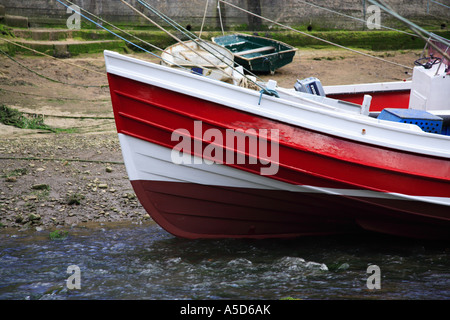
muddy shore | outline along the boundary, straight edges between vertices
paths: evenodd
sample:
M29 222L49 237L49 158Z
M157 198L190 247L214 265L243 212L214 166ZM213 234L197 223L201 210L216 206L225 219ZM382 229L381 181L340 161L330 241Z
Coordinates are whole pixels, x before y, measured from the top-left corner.
M138 201L128 179L115 129L103 58L100 53L62 60L55 60L44 57L23 56L7 57L0 54L0 104L21 111L28 115L42 115L47 126L60 129L56 132L40 129L21 129L0 123L0 226L4 228L43 230L92 223L122 222L137 223L151 222L150 218ZM410 70L339 49L301 50L297 54L293 63L277 71L276 75L263 75L263 79L275 79L282 87L292 87L296 80L312 76L320 79L323 85L405 80L411 77ZM412 67L421 52L417 50L370 52L376 56ZM156 61L141 54L135 54L141 58Z

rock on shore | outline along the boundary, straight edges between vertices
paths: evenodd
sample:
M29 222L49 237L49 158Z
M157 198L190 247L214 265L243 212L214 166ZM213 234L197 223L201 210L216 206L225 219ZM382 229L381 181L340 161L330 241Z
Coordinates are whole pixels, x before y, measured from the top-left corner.
M0 153L2 159L0 198L0 223L2 227L21 228L50 228L58 226L71 226L89 222L110 222L129 221L138 223L151 220L136 198L127 176L116 134L81 135L74 134L49 135L41 138L19 139L2 139Z

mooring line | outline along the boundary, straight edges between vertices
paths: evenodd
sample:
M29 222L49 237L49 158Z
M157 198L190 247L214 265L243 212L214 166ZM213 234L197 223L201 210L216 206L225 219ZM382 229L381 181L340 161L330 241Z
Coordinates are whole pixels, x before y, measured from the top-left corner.
M104 73L78 65L62 59L57 58L48 54L36 50L18 43L7 39L5 38L0 38L0 40L10 43L17 46L28 50L35 53L45 56L66 64L71 65L90 72L96 73L100 75L104 76Z
M113 164L124 165L124 162L116 161L97 160L77 159L56 158L49 158L29 157L8 157L0 156L0 160L13 160L34 161L56 161L65 162L63 161L72 162L79 162L92 163Z
M40 73L26 66L12 57L7 53L0 49L0 53L4 55L16 63L20 66L33 73L40 77L52 82L58 83L66 85L81 87L88 88L93 87L98 88L107 87L106 85L104 86L96 86L84 85L68 83L58 80L51 78Z
M377 57L357 50L349 48L315 36L307 33L282 24L268 18L253 13L240 7L223 0L217 0L234 8L242 11L259 18L267 21L294 32L299 33L304 35L326 43L352 52L382 61L388 63L412 70L413 68L405 65Z

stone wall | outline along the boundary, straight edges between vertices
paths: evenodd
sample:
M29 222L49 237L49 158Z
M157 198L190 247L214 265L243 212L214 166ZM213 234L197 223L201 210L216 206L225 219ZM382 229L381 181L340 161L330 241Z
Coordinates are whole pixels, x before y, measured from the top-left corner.
M301 0L227 0L231 3L245 9L249 8L251 11L281 23L295 26L310 25L316 28L343 28L360 30L364 28L365 24L310 5ZM67 8L55 0L0 0L0 4L5 7L6 15L27 17L31 27L54 23L63 24L68 17ZM450 13L450 9L429 0L386 0L398 13L411 20L437 23L447 28ZM183 25L190 25L197 29L201 25L207 0L145 0L150 4L165 14ZM118 0L70 0L86 10L111 22L116 23L135 25L146 25L150 23L135 13ZM311 2L319 6L361 19L367 19L368 14L364 15L364 8L370 5L369 0L316 0ZM239 27L250 30L257 29L260 23L260 19L255 19L243 12L221 3L220 9L222 20L225 27ZM220 26L219 13L216 0L209 0L206 13L205 28L216 29ZM381 16L383 25L398 25L399 23L388 14L383 12ZM143 6L136 0L126 0L137 8L143 11ZM450 7L450 0L436 0L441 4ZM145 13L159 21L154 15L145 10ZM266 26L271 23L263 22Z

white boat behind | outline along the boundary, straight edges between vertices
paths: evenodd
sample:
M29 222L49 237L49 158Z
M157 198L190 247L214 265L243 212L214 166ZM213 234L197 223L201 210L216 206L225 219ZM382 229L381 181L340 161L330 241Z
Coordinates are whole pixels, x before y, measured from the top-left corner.
M234 56L229 50L209 41L201 40L190 40L188 41L180 42L166 48L161 55L162 60L161 64L175 68L191 70L194 73L225 82L231 81L233 76L233 64Z

